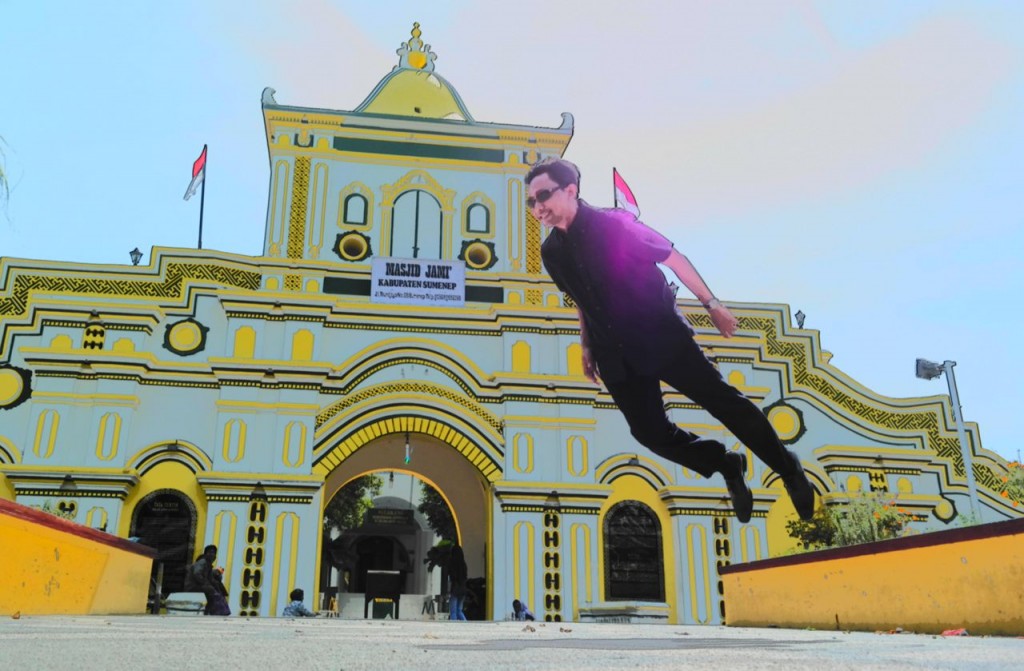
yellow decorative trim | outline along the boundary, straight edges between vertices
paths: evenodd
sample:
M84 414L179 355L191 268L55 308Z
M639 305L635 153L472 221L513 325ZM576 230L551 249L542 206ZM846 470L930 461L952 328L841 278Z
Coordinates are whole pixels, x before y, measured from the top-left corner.
M312 332L306 329L301 329L296 331L292 338L291 357L292 361L307 362L312 361L313 357L314 341L314 336Z
M512 373L531 373L531 346L526 342L521 340L515 342L511 348Z
M339 194L338 205L337 227L343 230L364 229L373 225L374 219L374 192L366 185L360 182L352 182L341 190ZM361 224L349 223L345 221L345 203L350 195L361 195L365 200L365 223Z
M496 206L493 200L488 197L483 191L475 191L465 198L461 203L460 210L461 228L463 236L469 238L479 238L494 239L496 230ZM474 231L470 231L469 226L469 207L477 204L481 205L486 209L488 218L488 229L486 232Z
M799 416L793 408L781 405L777 405L768 411L768 418L780 439L784 440L788 440L796 436L800 432L802 425Z
M255 329L249 326L241 326L235 332L233 350L233 357L237 359L252 359L255 353L256 333Z
M260 273L229 266L222 261L212 260L206 262L198 261L190 263L170 262L161 267L161 277L156 279L124 279L117 277L106 277L95 273L54 268L43 271L34 269L16 267L11 269L7 291L0 295L0 317L14 317L26 314L31 293L52 294L104 295L122 298L153 298L182 299L192 284L199 282L221 284L228 287L254 291L260 288Z
M490 482L498 481L502 475L502 455L497 445L484 436L473 432L458 415L448 415L448 423L411 414L428 409L414 406L405 408L391 405L377 412L363 412L347 428L347 435L330 448L314 458L313 475L325 477L358 449L380 437L397 433L418 433L432 436L449 445L461 454Z
M320 161L313 170L313 188L312 209L310 213L307 240L307 254L309 258L314 260L318 259L324 243L327 202L327 192L329 183L328 176L328 164Z
M17 449L11 441L0 435L0 464L18 464L22 462L22 457L21 452Z
M506 196L507 202L506 222L507 232L507 253L510 271L519 272L523 267L523 255L522 242L524 203L523 183L521 178L514 177L508 179Z
M689 584L691 615L693 621L702 624L709 624L714 616L711 600L710 569L707 540L707 529L700 523L693 523L686 526L686 547L688 558L687 565L691 567L689 574ZM698 600L702 594L704 598L705 617L700 617L700 604ZM703 584L698 586L698 577L703 577Z
M516 433L513 438L512 442L513 450L513 468L518 472L524 474L528 474L533 472L534 464L534 440L532 434Z
M271 569L273 578L270 588L271 597L268 614L272 617L279 615L278 604L278 595L281 591L281 576L282 550L284 546L284 531L286 524L290 522L289 571L285 588L289 592L294 587L297 568L299 528L300 521L298 515L292 512L283 512L277 515L275 526L274 557Z
M120 415L116 413L107 413L102 416L100 421L96 444L95 452L97 457L100 461L109 461L117 455L122 421ZM109 442L107 441L108 423L112 420L113 425Z
M527 599L534 593L536 583L535 576L536 565L535 548L535 528L531 522L521 521L513 525L512 537L513 591ZM524 581L521 565L528 567ZM525 535L525 543L521 540ZM526 557L522 557L525 550Z
M271 257L279 257L285 245L286 222L288 218L286 214L289 203L287 196L289 191L291 170L291 161L284 159L278 159L274 166L274 177L271 189L271 196L267 240L267 255Z
M527 211L525 219L526 247L526 272L532 275L540 275L542 271L541 244L541 224L531 212Z
M583 477L589 471L589 448L587 440L582 436L577 435L575 436L570 436L567 441L567 469L570 475L577 477ZM579 464L577 468L576 446L579 445Z
M282 461L285 466L291 468L299 468L305 462L305 451L307 432L307 428L304 423L294 421L288 423L285 428L283 446ZM293 430L298 427L298 437L293 437ZM295 448L296 455L292 459L293 444L295 444Z
M230 590L231 584L237 523L238 519L236 514L229 510L223 510L214 515L213 540L218 547L220 553L223 557L223 565L224 569L223 582ZM225 518L228 522L226 534L222 534Z
M208 455L195 445L186 441L177 440L170 443L162 442L148 446L140 450L127 460L126 465L137 471L140 477L156 466L164 462L170 461L182 464L194 472L203 472L212 470L212 461Z
M745 563L762 559L762 547L761 532L759 528L753 525L745 525L741 528L740 535L740 545L741 553L740 562Z
M225 423L223 432L222 445L222 458L227 463L238 463L244 459L246 446L247 426L246 422L240 419L231 419Z
M57 434L60 422L60 416L55 410L49 409L40 413L37 421L37 425L33 447L33 453L38 457L42 459L47 459L52 456L56 442ZM46 430L48 426L48 433Z
M570 526L569 538L570 542L570 554L572 589L572 619L578 621L581 602L580 597L581 582L584 589L584 598L582 603L594 603L594 582L595 572L592 563L591 530L589 524L575 523ZM584 564L582 573L578 570L581 558Z
M105 529L108 522L108 513L106 509L98 506L94 506L87 511L85 518L85 526L92 528L100 528Z
M333 404L317 415L317 428L322 427L338 414L357 404L378 396L396 394L417 394L444 399L470 412L488 425L497 433L501 431L502 423L499 417L471 399L458 393L447 387L423 381L418 382L393 382L372 386L357 393L350 394Z
M308 156L296 156L295 161L295 176L292 190L287 247L287 257L294 259L303 259L305 226L307 217L311 160ZM287 290L297 291L298 287L293 288L288 286L287 276L285 284Z

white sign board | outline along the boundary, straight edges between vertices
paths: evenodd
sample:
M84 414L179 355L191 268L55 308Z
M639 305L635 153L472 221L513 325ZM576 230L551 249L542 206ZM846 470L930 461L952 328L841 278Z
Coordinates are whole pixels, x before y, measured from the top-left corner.
M375 257L372 261L371 302L442 306L463 306L465 302L465 265L463 261L428 259L387 258Z

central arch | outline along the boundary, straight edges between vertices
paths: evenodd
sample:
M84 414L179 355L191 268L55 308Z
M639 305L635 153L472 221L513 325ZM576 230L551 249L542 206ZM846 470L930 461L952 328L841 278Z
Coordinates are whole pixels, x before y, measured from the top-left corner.
M487 617L493 617L492 596L493 555L490 541L493 527L493 497L491 483L501 478L501 469L489 456L490 449L481 449L465 434L438 420L406 415L373 421L351 432L332 449L328 449L313 469L324 477L321 518L324 506L349 482L363 475L384 470L398 470L414 475L434 487L445 499L453 513L460 543L464 548L470 578L484 578L486 582ZM407 433L410 448L406 462ZM321 575L322 567L318 566L315 575ZM424 557L415 557L412 561L422 561Z

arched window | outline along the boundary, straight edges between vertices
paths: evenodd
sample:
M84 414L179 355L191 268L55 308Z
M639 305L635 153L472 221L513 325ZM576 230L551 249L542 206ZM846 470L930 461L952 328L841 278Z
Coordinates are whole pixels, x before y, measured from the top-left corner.
M663 602L665 598L664 573L661 525L655 513L647 506L637 501L623 501L613 506L604 518L605 592L607 600L634 600Z
M482 204L477 203L470 206L466 212L466 231L469 233L486 234L490 234L490 213L487 207Z
M365 225L367 222L367 201L365 197L359 194L351 194L344 199L344 206L343 223L353 225Z
M440 259L442 243L442 216L440 203L428 192L417 189L407 191L397 198L393 208L391 238L391 257Z

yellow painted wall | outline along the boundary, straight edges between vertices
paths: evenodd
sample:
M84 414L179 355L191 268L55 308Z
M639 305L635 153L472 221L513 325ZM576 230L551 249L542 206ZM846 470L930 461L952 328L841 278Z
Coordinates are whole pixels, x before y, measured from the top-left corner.
M898 628L917 633L939 633L943 630L964 627L972 634L1024 636L1024 519L1004 522L843 549L754 563L723 575L729 626L760 626L877 631ZM817 554L823 559L810 561ZM921 544L947 540L938 544Z
M3 550L5 568L0 573L0 617L18 612L27 615L140 614L145 613L152 562L151 556L118 546L128 544L101 533L13 503L4 502L0 509L0 546ZM97 539L112 538L112 544Z
M12 485L3 473L0 473L0 499L11 501L15 501L15 493Z

